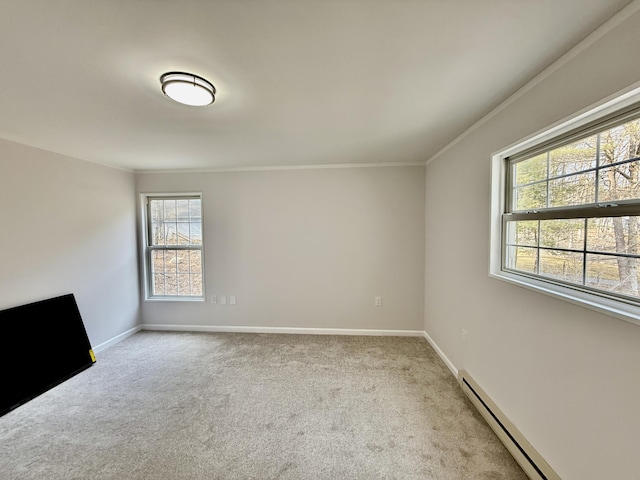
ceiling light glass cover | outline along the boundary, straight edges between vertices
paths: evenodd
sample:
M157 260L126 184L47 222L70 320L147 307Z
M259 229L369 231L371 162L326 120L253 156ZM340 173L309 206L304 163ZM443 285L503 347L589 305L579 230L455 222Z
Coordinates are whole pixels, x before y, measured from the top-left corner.
M203 78L193 74L182 72L167 72L160 77L163 93L170 98L180 103L192 106L205 106L213 103L215 99L216 89L210 82Z

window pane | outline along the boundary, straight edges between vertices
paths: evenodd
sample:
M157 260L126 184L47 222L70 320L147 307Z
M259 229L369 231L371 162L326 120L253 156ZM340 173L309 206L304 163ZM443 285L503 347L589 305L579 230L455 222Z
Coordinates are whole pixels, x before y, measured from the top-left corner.
M640 162L635 161L602 169L599 174L599 182L598 201L603 202L634 199L640 198Z
M627 117L622 125L615 126L615 116L607 116L599 128L593 123L588 124L594 134L586 138L579 138L579 129L566 132L569 144L556 143L543 151L542 144L532 145L528 144L526 148L539 148L537 156L528 158L519 153L507 158L507 175L502 180L507 182L510 188L504 198L506 204L502 253L504 257L504 268L516 272L533 274L540 279L556 280L573 285L577 290L581 285L609 292L613 295L640 300L639 286L640 250L640 118ZM565 140L559 137L544 140L552 143ZM627 114L638 116L639 109Z
M177 287L178 295L190 295L191 290L190 281L190 274L179 274L176 276L177 282Z
M620 126L618 126L602 132L600 140L601 144L600 161L601 165L605 165L640 157L640 118Z
M174 197L176 198L149 198L149 217L148 222L149 244L154 247L164 247L149 251L150 265L149 280L150 286L150 295L155 296L203 296L202 251L171 247L176 244L185 247L192 245L202 245L201 206L201 198Z
M549 177L562 176L587 170L596 167L597 136L595 135L585 139L574 142L551 151L549 154Z
M190 262L189 257L190 251L186 250L181 250L176 252L176 269L177 273L190 273Z
M189 199L176 200L176 218L178 222L189 221Z
M538 221L509 221L507 224L507 244L525 246L538 246Z
M566 249L579 250L584 250L584 228L585 224L584 219L560 219L558 220L544 220L540 222L540 245L545 247Z
M163 200L164 206L164 217L165 221L175 221L177 216L176 207L176 200Z
M579 174L552 180L549 183L549 207L555 207L569 206L595 202L595 172L588 172L590 173Z
M190 264L190 272L195 273L202 273L202 257L201 252L196 250L190 251L190 256L189 260Z
M164 271L168 273L175 273L177 265L177 250L165 250L165 256Z
M632 254L639 254L639 237L640 217L634 216L632 217L613 217L589 219L588 224L587 247L588 251Z
M202 256L201 251L195 250L154 250L151 255L152 261L151 265L153 282L152 287L152 295L172 295L189 296L193 295L202 296Z
M190 224L182 222L183 223L177 223L177 235L176 240L178 245L188 245L191 243L190 236Z
M540 275L572 283L582 284L583 268L583 257L582 253L567 252L555 250L540 250Z
M202 231L201 224L199 223L191 223L190 226L191 245L201 245L202 243Z
M152 279L153 277L152 294L155 295L164 295L165 289L164 274L156 273L158 274L153 274Z
M542 181L547 178L547 152L534 157L514 164L513 169L514 186L517 186Z
M177 229L177 223L165 223L165 241L167 245L175 245L179 244L178 234Z
M180 199L178 200L150 200L151 221L150 236L149 242L151 246L170 245L202 245L201 210L200 199Z
M586 281L587 285L596 288L636 297L640 297L638 288L639 282L640 260L632 258L598 255L587 255L587 260Z
M155 246L160 245L165 245L165 241L164 224L155 222L151 224L150 239L150 244Z
M506 268L532 273L536 273L537 267L537 248L518 247L510 246L507 249L505 262L506 264Z
M514 189L514 203L515 207L514 210L519 211L538 209L546 207L546 182L520 187Z
M192 221L196 221L196 219L199 223L201 220L201 200L199 199L190 199L189 201L190 217Z
M153 251L151 256L152 260L151 264L152 272L155 273L164 273L166 269L165 268L165 251Z
M194 296L202 296L203 294L203 282L202 275L200 274L194 274L193 276L192 274L191 289L191 295Z
M162 200L150 200L150 216L151 222L162 222L164 218L164 205Z
M165 291L164 295L174 296L178 295L177 280L177 274L167 274L165 277Z

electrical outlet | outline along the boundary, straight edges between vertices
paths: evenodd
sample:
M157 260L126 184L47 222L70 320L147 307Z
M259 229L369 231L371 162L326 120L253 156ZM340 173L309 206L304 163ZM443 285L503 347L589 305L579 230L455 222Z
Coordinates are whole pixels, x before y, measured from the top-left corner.
M380 296L376 296L374 302L376 307L377 306L382 306L382 297Z
M217 303L217 297L215 295L211 295L213 296L210 296L210 303L215 304Z

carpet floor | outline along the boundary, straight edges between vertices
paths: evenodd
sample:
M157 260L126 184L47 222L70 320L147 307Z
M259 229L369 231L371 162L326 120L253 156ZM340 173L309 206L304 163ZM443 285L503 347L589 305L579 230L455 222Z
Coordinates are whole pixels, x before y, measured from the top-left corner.
M0 479L77 479L232 480L419 479L526 480L526 476L462 392L454 378L424 338L406 337L368 337L272 334L141 332L99 353L95 365L0 418Z

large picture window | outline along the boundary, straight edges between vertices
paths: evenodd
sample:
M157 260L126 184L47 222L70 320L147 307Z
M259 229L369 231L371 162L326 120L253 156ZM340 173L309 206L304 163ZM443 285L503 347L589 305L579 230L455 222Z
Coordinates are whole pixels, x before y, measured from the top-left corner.
M199 299L204 298L203 266L202 215L201 199L199 195L172 195L168 196L145 196L146 246L147 298L188 298Z
M542 134L539 141L531 141L494 157L494 167L500 167L500 178L494 177L494 188L499 184L499 217L494 225L492 273L534 287L545 285L546 292L556 292L565 297L610 309L612 305L627 304L620 311L632 312L640 306L640 106L633 102L576 125L568 123L555 134Z

